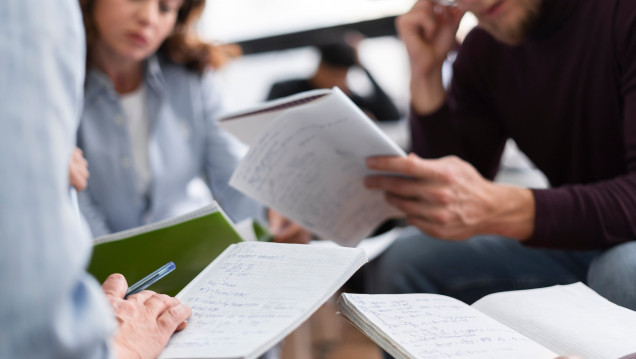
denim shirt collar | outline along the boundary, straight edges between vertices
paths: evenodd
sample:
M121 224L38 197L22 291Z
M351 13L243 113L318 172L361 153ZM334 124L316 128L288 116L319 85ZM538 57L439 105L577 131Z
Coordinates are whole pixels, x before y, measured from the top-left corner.
M115 97L116 95L113 84L109 77L103 72L91 65L86 75L85 94L85 100L90 103L93 99L93 98L105 92L110 96ZM162 96L165 90L166 86L165 78L162 71L161 62L157 54L153 54L145 61L144 65L145 75L143 80L150 90L155 92L158 96Z

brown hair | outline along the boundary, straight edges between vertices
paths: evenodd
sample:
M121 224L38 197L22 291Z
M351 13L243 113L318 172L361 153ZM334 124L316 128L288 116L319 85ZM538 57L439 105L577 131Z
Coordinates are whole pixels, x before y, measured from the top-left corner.
M166 38L158 50L165 58L176 63L181 64L192 70L201 73L209 66L216 68L223 66L231 57L241 54L235 48L219 46L202 41L193 31L193 25L200 16L205 5L205 0L184 0L178 12L177 18L173 32ZM90 49L98 35L93 16L93 9L96 0L79 0L84 21L88 54L90 54ZM87 64L90 63L90 56L87 56Z

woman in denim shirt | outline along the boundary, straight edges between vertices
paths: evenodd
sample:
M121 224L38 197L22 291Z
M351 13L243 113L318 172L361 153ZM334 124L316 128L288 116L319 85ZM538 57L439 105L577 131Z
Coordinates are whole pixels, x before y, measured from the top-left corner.
M266 215L261 206L229 186L229 179L239 160L237 152L240 146L233 137L220 129L216 123L222 105L219 91L213 82L211 68L219 63L218 49L199 41L192 33L192 24L204 8L204 0L81 0L87 38L87 70L84 107L77 141L88 162L90 173L87 189L79 195L80 207L95 236L123 230L179 215L200 207L202 203L189 193L189 183L200 177L204 179L214 198L234 221ZM280 241L308 241L309 233L274 212L269 210L270 227Z

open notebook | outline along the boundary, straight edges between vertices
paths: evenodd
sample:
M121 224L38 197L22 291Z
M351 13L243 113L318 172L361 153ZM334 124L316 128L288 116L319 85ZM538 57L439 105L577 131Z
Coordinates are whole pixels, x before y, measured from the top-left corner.
M486 296L470 306L450 297L431 294L364 295L343 293L337 302L341 313L375 342L396 358L429 359L446 358L451 359L553 359L560 355L574 355L584 359L614 359L636 352L636 312L624 308L611 303L581 283L571 285L498 293Z
M219 126L230 132L250 146L248 153L242 160L232 176L230 184L242 192L300 224L325 239L331 240L346 246L354 246L387 218L400 214L395 209L388 205L379 191L370 191L364 187L363 178L372 172L366 168L365 161L367 157L383 155L405 156L404 152L338 88L315 90L268 102L251 109L225 116L220 119Z
M230 246L176 296L184 303L192 307L193 313L185 330L174 335L159 358L257 358L280 341L301 324L338 290L367 260L363 249L339 247L321 247L304 245L261 242L243 242Z

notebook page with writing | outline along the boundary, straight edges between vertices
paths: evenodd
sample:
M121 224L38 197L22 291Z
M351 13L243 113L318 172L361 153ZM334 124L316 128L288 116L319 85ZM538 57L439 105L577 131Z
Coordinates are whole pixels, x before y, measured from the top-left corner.
M460 301L449 297L432 294L371 295L342 293L338 301L339 311L374 341L396 358L421 359L436 359L440 358L455 359L552 359L556 357L554 353L510 328L483 314Z
M257 242L243 242L230 247L176 296L193 308L193 313L185 330L173 336L160 357L165 358L256 358L281 340L304 321L316 310L367 260L363 250L350 248L322 248L304 245Z
M372 191L365 188L363 181L365 176L372 173L365 165L367 157L383 155L405 156L405 152L391 140L338 88L334 88L329 95L316 101L286 110L273 121L257 142L253 144L234 172L229 184L242 192L300 224L325 239L332 240L344 246L354 246L384 220L400 213L388 204L380 191Z
M585 358L616 358L636 352L636 312L616 305L608 301L581 282L569 285L500 293L487 296L474 303L474 307L503 323L508 325L537 342L562 355L575 355Z

